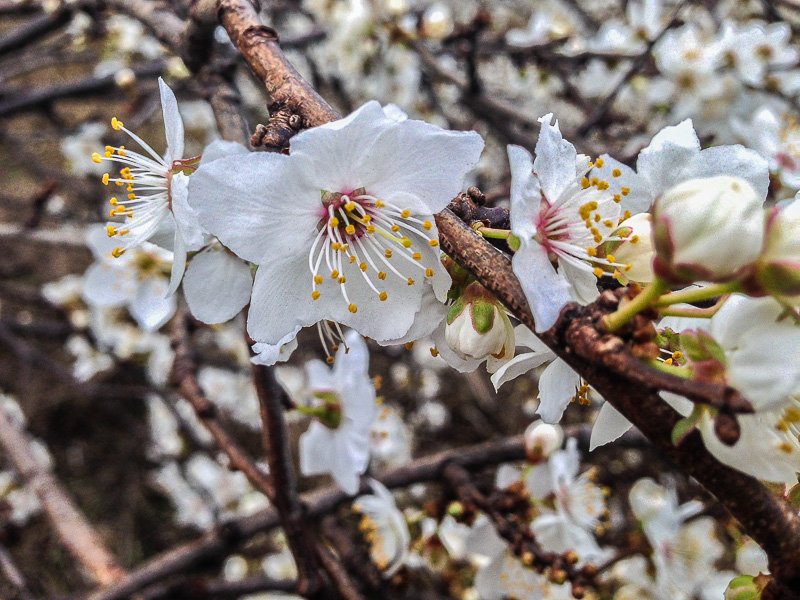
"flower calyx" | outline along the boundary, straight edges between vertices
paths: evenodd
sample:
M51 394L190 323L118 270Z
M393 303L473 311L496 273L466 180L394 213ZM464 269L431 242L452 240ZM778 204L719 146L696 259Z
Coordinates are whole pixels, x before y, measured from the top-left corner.
M513 357L515 342L514 330L504 308L499 301L476 281L467 286L450 308L446 317L445 338L451 349L464 358L482 359L491 356L498 359Z
M323 391L315 391L313 397L322 402L315 406L306 406L300 405L296 407L298 411L314 418L330 429L338 429L342 422L342 404L341 399L336 391L328 390Z

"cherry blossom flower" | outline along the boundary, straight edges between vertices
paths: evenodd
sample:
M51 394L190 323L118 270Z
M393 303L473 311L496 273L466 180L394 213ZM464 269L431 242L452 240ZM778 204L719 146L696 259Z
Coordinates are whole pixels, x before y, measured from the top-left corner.
M193 169L192 160L182 161L184 146L184 130L175 95L160 77L159 84L167 145L167 150L163 157L115 117L111 121L113 129L125 132L143 148L144 155L126 148L107 146L104 155L95 152L92 157L97 164L106 160L123 165L119 177L113 178L107 172L102 178L103 184L115 183L120 189L120 196L112 197L110 216L124 216L124 224L110 224L107 228L108 236L119 240L119 244L113 251L115 257L151 238L164 226L174 230L174 259L168 293L172 295L179 285L185 269L187 252L199 249L203 244L203 234L196 217L188 202L188 178L183 171Z
M753 20L740 26L732 21L723 22L717 43L721 57L732 64L741 80L750 85L763 85L765 77L771 69L785 69L797 64L800 52L790 45L791 29L788 23L782 22L768 24Z
M392 493L382 484L376 480L370 478L369 482L374 494L358 497L353 504L354 509L363 515L359 528L366 536L367 540L370 544L370 554L377 567L382 570L385 577L391 577L406 562L409 553L410 535L405 518L396 505Z
M174 314L176 307L175 297L166 297L171 256L169 252L152 244L144 243L130 253L114 258L115 243L107 237L104 225L99 225L89 229L87 241L96 261L85 272L82 294L88 305L99 307L127 307L131 315L141 328L148 331L158 329Z
M248 332L256 341L275 344L295 328L327 320L347 325L381 342L404 337L417 316L425 289L431 287L442 302L451 281L439 260L438 237L432 215L442 210L461 189L466 174L476 163L484 143L476 133L446 131L423 122L390 118L377 102L369 102L344 119L301 132L292 139L289 156L276 153L259 153L223 158L200 167L190 180L191 201L205 227L240 257L258 265L248 319Z
M354 330L345 335L344 344L339 348L332 370L320 360L310 361L306 366L310 387L315 397L323 402L322 406L311 407L306 412L322 417L312 422L308 430L301 436L299 444L301 472L305 475L329 473L347 494L356 494L359 486L359 476L365 472L369 461L370 448L369 443L370 428L377 415L376 396L372 381L368 377L368 351L365 341Z
M518 146L508 146L508 152L512 176L511 191L511 229L522 245L511 260L514 271L521 283L534 315L537 331L546 330L554 324L562 307L569 301L591 302L597 296L596 277L603 275L602 267L615 267L615 262L597 256L596 249L619 224L620 207L608 190L608 182L597 180L593 183L584 176L590 166L587 157L579 158L574 146L563 138L557 123L551 124L553 116L549 114L540 119L542 126L536 149L535 162L526 150Z

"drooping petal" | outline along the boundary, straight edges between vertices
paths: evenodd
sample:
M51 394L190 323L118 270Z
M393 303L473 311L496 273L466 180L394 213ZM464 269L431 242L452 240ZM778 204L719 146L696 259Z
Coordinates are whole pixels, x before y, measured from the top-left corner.
M492 375L491 380L497 391L503 384L520 376L554 358L554 354L528 352L516 356L512 359L504 364Z
M580 384L580 377L567 363L560 359L556 359L544 371L539 381L540 404L536 411L546 423L554 424L559 422L563 413Z
M173 258L170 279L166 294L168 297L173 295L178 288L182 280L186 267L187 251L185 242L183 238L176 229L173 251Z
M406 120L381 132L365 156L361 169L362 185L375 195L386 201L394 202L395 194L402 193L416 195L426 208L425 214L439 213L462 190L465 177L476 165L484 146L483 140L477 133L445 130L431 124L415 120Z
M137 322L141 328L147 331L153 331L159 328L169 320L176 311L176 301L175 296L166 296L168 284L166 280L156 277L152 277L142 282L138 287L134 296L129 302L129 308L131 315Z
M184 292L189 308L194 316L201 321L210 324L226 322L236 316L249 301L252 287L252 279L249 266L243 261L221 249L199 253L191 260L185 274L183 285Z
M631 423L608 402L604 402L599 411L593 426L590 439L590 452L596 448L614 441L620 437L632 427Z
M571 300L570 286L562 275L557 273L550 261L545 249L536 242L525 243L515 254L512 260L512 267L521 284L530 305L535 321L536 331L540 332L548 329L554 325L563 306Z
M184 129L176 98L170 87L160 77L158 79L167 146L165 161L168 164L175 160L182 158L184 149Z
M297 348L298 344L296 336L300 328L294 331L289 333L277 344L272 345L260 342L253 344L252 349L255 354L251 359L251 363L271 366L279 362L284 362L290 358L292 354Z
M551 204L557 200L561 194L576 178L576 164L577 152L571 143L563 139L556 119L553 124L554 118L552 112L540 118L541 128L535 151L536 156L533 166L533 170L540 181L546 199Z

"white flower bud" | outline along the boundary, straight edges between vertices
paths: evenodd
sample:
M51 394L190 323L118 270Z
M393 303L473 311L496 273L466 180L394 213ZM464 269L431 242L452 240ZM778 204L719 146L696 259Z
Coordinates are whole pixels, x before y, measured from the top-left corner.
M654 279L654 275L652 262L655 255L652 237L652 221L650 213L639 213L622 222L612 236L625 239L612 251L616 262L627 266L619 269L626 279L642 283L649 283Z
M631 508L635 516L642 521L648 521L657 517L671 507L671 503L669 495L666 489L649 478L644 478L637 481L632 487L629 493L629 499Z
M768 216L763 252L757 263L755 274L754 291L771 294L783 300L800 300L800 198L796 198L792 203L776 207Z
M453 304L448 313L445 331L445 339L449 347L462 358L482 359L490 357L508 359L513 357L515 346L514 329L503 308L492 298L488 298L480 292L474 294L470 285L462 297Z
M541 421L536 421L528 426L524 433L524 443L527 457L530 462L535 463L539 463L546 459L556 450L560 448L563 440L563 430L557 425L548 424Z
M441 3L437 3L430 6L424 13L422 17L422 32L425 37L432 39L443 39L452 33L454 26L452 15L449 7Z
M764 235L764 212L762 208L763 198L759 197L747 181L738 177L719 176L686 181L666 191L655 203L653 224L656 255L654 269L657 275L671 282L716 281L732 279L745 267L755 262L761 252Z

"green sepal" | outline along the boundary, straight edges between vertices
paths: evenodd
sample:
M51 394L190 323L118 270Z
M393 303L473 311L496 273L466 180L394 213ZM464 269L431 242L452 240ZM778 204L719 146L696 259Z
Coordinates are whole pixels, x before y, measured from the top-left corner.
M446 318L447 325L452 324L455 319L459 316L464 309L465 305L463 298L459 297L451 306L448 311Z
M793 507L795 511L800 511L800 484L797 484L790 489L787 495L787 500L792 507Z
M494 324L495 314L495 306L491 303L480 301L472 303L470 311L472 324L475 331L480 334L485 334L491 330Z
M673 428L671 435L671 440L674 446L678 446L696 427L705 412L705 407L699 405L695 405L692 413L688 416L678 421Z
M742 575L735 578L729 583L724 596L724 600L757 600L761 598L761 591L760 587L755 581L753 577L748 575Z

